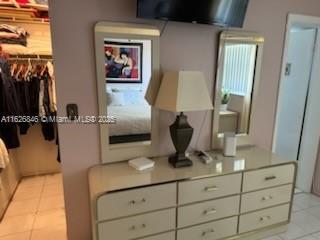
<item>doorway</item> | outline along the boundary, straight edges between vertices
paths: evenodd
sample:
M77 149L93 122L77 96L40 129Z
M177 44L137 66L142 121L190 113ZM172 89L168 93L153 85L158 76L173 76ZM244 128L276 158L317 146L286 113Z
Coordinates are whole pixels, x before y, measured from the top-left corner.
M38 1L9 0L0 2L0 120L0 177L0 239L25 239L32 240L49 238L63 240L67 240L63 188L58 140L57 124L54 118L57 111L57 101L55 87L56 80L54 72L54 62L52 57L51 32L48 1L44 0ZM8 116L14 117L14 121L6 120Z
M290 14L288 19L286 40L283 61L282 73L280 83L275 131L274 130L273 152L285 158L298 161L297 188L304 192L311 192L312 182L317 156L320 133L320 128L319 124L320 120L319 101L318 97L320 90L319 71L320 57L320 37L319 33L320 25L320 18L310 17Z

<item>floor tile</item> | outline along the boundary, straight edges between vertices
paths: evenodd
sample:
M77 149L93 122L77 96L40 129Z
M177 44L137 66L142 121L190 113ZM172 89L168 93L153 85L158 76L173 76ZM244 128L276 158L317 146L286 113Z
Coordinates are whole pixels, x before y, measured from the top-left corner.
M59 225L66 225L65 212L63 209L58 209L60 210L53 210L49 211L39 212L38 213L36 216L33 228L36 229L47 228Z
M288 228L287 232L280 234L281 239L286 240L291 240L296 239L303 236L307 235L303 229L301 227L294 223L290 223L288 227Z
M50 185L44 186L42 194L42 197L47 197L59 195L63 195L63 188L61 184L53 184L55 185Z
M67 240L67 236L66 229L65 225L60 225L56 226L53 226L49 228L45 228L37 230L34 230L32 233L31 240Z
M303 210L303 208L295 204L293 204L292 207L292 212L295 212Z
M44 183L47 187L47 185L60 184L62 185L62 176L60 173L58 174L47 175L45 178L45 181Z
M313 236L309 235L298 239L296 240L316 240Z
M38 176L36 177L27 177L22 179L19 185L22 186L42 186L44 185L45 177L46 176Z
M32 229L35 216L34 214L30 214L26 215L11 217L5 217L2 221L0 225L0 236L4 236L12 234L21 233L29 231Z
M32 200L16 201L12 201L9 206L7 210L5 215L6 217L23 215L28 214L35 214L38 208L39 203L39 199L30 199Z
M302 194L298 194L294 196L294 204L302 209L306 209L317 206L320 206L320 198L310 194L306 194L304 193Z
M313 233L318 232L320 231L320 219L318 219L306 211L300 211L292 214L292 223L294 223L296 224L305 231L306 235L309 234Z
M274 236L270 237L262 239L263 240L283 240L278 236Z
M3 237L0 237L0 240L29 240L31 235L31 231L27 232L21 233L5 236Z
M313 207L306 210L307 212L319 219L320 219L320 206L315 206L317 207Z
M316 240L320 240L320 232L316 233L312 235Z
M56 195L58 196L45 197L41 198L39 206L38 211L44 211L56 209L63 209L64 207L64 199L63 195Z
M15 194L13 199L16 201L23 201L33 199L39 199L41 195L43 189L44 188L39 186L27 187L21 187L19 186Z

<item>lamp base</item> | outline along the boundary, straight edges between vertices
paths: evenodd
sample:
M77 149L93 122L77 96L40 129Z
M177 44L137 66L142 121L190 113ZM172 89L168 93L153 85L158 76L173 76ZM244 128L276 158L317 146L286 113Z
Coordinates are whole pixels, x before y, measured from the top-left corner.
M169 157L169 162L172 166L176 168L192 166L193 164L191 160L186 157L185 152L191 140L193 133L193 128L188 124L187 120L187 116L185 116L181 111L181 114L177 116L176 120L170 127L170 132L173 144L174 144L176 151L176 152L173 156Z
M182 159L180 159L175 155L171 156L170 156L168 161L169 161L170 164L175 168L188 167L193 165L193 162L189 159L186 157Z

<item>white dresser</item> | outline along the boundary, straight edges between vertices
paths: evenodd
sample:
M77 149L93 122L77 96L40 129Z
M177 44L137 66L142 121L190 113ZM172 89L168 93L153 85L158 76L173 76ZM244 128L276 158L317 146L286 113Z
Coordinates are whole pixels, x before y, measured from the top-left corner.
M96 166L90 169L89 177L92 217L93 240L187 240L244 239L248 240L259 239L281 232L285 231L290 219L296 172L296 163L279 158L268 152L255 147L238 150L238 156L234 158L227 158L216 152L211 153L216 159L211 165L204 165L195 157L191 157L194 163L194 167L176 169L172 168L168 163L166 158L155 158L156 164L154 170L141 173L131 168L125 162Z

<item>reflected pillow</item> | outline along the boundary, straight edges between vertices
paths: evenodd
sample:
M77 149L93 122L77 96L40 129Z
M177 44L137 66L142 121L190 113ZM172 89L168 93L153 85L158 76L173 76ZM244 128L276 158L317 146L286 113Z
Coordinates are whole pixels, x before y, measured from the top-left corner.
M110 93L107 93L107 105L110 106L122 106L126 105L125 102L124 98L123 93L119 92L114 92Z
M143 92L137 91L125 91L127 92L123 92L126 104L129 105L143 105L145 102L144 97L142 93Z
M139 89L135 89L129 88L131 89L126 89L112 88L112 93L122 93L124 98L125 104L126 105L145 105L146 103L144 96L141 90Z

